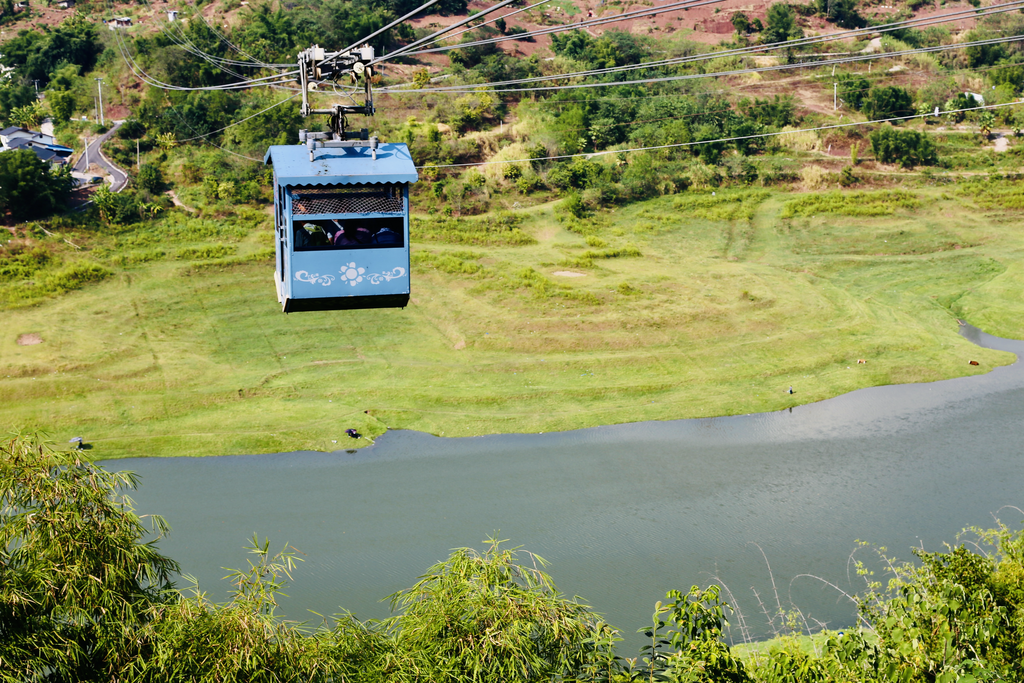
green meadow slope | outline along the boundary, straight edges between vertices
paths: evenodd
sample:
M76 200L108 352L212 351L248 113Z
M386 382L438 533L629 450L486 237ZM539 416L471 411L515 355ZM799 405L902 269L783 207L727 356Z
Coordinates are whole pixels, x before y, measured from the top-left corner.
M979 373L1013 361L1011 354L979 349L957 335L958 317L1001 336L1024 337L1024 239L1018 215L1019 183L984 185L805 195L755 189L679 193L578 220L545 203L503 220L417 220L413 246L413 300L407 309L282 315L273 294L269 221L211 221L180 213L106 234L71 235L84 249L73 257L111 271L109 278L64 294L24 299L25 282L0 286L4 325L0 345L0 427L43 430L59 441L83 435L99 457L236 454L301 449L334 450L368 444L344 435L352 426L371 439L389 429L414 429L449 436L565 430L605 424L773 411L873 385L928 381Z

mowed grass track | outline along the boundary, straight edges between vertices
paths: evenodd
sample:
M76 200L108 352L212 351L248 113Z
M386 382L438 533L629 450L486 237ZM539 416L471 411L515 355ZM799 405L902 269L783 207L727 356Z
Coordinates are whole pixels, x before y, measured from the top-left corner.
M270 262L233 259L195 264L166 257L115 270L108 280L28 308L4 309L0 354L0 427L44 430L57 440L83 435L99 457L239 454L301 449L336 450L369 444L343 434L350 427L372 438L389 428L415 429L448 436L564 430L613 423L748 413L783 409L872 385L925 381L981 373L1014 360L1010 354L979 349L957 336L958 316L998 336L1024 337L1024 235L1011 200L974 204L969 196L923 187L906 196L880 192L794 204L801 195L749 190L667 196L590 218L562 222L551 204L527 209L519 228L536 242L517 246L453 244L451 237L414 241L413 303L406 309L282 315L274 297ZM177 243L182 253L217 254L218 238L201 236ZM32 332L43 338L40 344L20 346L16 339ZM266 243L266 234L235 239L242 246ZM1017 197L1017 187L1007 183L1006 197Z

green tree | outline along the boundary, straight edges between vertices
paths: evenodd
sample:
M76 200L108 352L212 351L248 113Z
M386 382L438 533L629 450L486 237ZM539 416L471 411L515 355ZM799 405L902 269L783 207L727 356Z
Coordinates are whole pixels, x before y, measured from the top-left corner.
M18 221L49 215L63 207L69 198L72 184L70 176L66 173L51 173L49 166L29 150L21 149L0 154L0 213L9 212L12 219Z
M761 37L762 43L769 44L783 42L803 37L803 31L797 24L796 12L791 5L784 3L775 3L769 7L766 18L767 22Z
M819 15L844 28L852 29L866 26L867 22L857 11L857 0L815 0L815 7Z
M649 198L658 194L658 183L659 177L655 169L652 156L647 153L639 153L633 155L622 177L622 183L626 188L632 198L637 199Z
M746 35L750 30L750 21L746 14L742 12L735 12L730 19L735 31L740 35Z
M490 538L483 554L467 548L454 550L449 559L430 568L413 587L390 596L392 608L402 611L386 623L395 636L397 647L422 680L439 680L514 683L569 678L587 662L592 649L586 642L599 626L596 617L583 605L560 595L550 577L535 566L545 566L543 559L531 555L532 567L519 564L516 550L501 547L499 542Z
M870 134L870 139L876 158L883 163L896 163L905 168L921 165L929 165L937 162L937 156L935 146L928 134L910 130L901 130L886 125Z
M51 91L46 94L46 99L53 117L58 123L66 123L71 119L75 112L75 98L72 93L65 91Z
M36 128L44 115L43 109L41 103L37 100L12 110L10 114L10 118L16 125L27 128Z
M77 453L60 452L36 438L17 434L0 445L0 654L3 658L3 680L108 681L112 672L119 672L137 648L131 632L149 618L151 606L163 602L179 565L158 553L152 540L143 541L150 533L120 491L135 488L138 479L129 472L108 472L81 459ZM167 529L160 518L152 518L158 533Z
M870 120L881 120L911 115L915 113L912 95L905 89L898 86L884 86L870 89L863 105L863 110Z
M140 203L134 192L129 190L124 190L117 193L111 192L107 186L102 186L93 196L93 201L99 212L101 219L111 224L124 224L136 220L140 217Z
M157 193L163 190L163 177L159 166L151 164L143 164L139 170L136 179L136 183L139 188L152 193Z

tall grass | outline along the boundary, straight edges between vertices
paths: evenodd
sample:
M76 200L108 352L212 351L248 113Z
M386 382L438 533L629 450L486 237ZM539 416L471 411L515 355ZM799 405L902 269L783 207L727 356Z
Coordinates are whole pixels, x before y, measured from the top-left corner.
M786 202L780 217L785 218L823 214L854 216L884 216L891 215L899 209L916 209L920 204L918 197L912 193L904 190L860 192L843 193L838 191L822 194L811 194Z

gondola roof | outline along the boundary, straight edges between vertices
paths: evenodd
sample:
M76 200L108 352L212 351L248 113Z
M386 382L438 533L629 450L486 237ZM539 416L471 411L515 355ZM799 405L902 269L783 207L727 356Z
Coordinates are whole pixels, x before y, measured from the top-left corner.
M415 183L419 178L407 146L403 144L386 143L378 146L375 160L369 147L317 148L315 154L315 160L310 162L308 149L303 145L290 145L270 146L263 162L274 166L278 184L282 186L378 184Z

